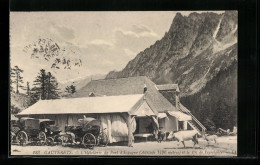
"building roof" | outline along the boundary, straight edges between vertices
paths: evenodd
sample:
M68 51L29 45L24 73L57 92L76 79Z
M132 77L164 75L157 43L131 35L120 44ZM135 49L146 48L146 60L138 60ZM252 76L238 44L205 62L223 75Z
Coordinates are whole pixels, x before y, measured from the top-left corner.
M133 95L127 95L100 97L91 97L73 98L65 99L45 100L41 100L36 103L30 107L19 113L18 115L44 114L76 114L99 113L119 113L126 112L130 113L130 112L135 110L143 101L143 94L137 94Z
M152 109L152 110L157 112L174 111L178 111L175 106L174 106L157 90L156 85L155 83L154 83L149 79L145 76L139 76L135 77L122 78L114 79L110 79L94 80L88 83L88 84L72 95L72 97L88 97L89 93L93 92L96 96L100 96L104 95L109 96L123 95L138 94L143 94L144 90L144 88L145 84L147 88L146 99L148 104Z
M11 115L11 120L17 120L19 119L12 114Z
M178 84L165 84L161 85L156 85L156 87L159 91L163 91L174 90L178 92L180 92L179 89Z

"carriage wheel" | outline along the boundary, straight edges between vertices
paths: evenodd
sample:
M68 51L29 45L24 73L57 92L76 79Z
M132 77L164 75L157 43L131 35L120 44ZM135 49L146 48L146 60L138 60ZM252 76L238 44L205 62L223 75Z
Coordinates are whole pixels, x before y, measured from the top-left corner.
M28 142L28 136L26 132L22 131L21 131L17 133L17 140L20 145L26 145Z
M65 136L62 136L60 137L61 141L61 145L63 146L67 146L65 145L69 142L69 138L66 134Z
M14 136L12 135L10 136L10 140L11 146L13 143Z
M49 146L53 146L54 144L54 138L50 137L49 136L46 140L46 144Z
M40 132L38 136L39 140L39 145L44 145L46 141L46 134L44 132Z
M106 133L102 133L100 136L100 140L99 143L100 145L105 147L106 145L107 147L108 141L108 137Z
M60 136L59 135L55 135L57 136L54 136L54 143L58 144L56 145L62 144L62 140Z
M84 135L82 140L82 144L86 147L93 148L96 144L96 139L94 135L90 133L88 133Z

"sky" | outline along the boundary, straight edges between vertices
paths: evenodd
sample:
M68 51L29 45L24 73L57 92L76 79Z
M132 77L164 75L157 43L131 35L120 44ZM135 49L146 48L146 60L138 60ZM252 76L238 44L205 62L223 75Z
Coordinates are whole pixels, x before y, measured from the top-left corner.
M154 11L148 12L10 12L10 61L11 67L16 65L23 69L24 82L32 82L37 75L40 69L44 69L53 73L59 82L65 82L72 79L77 79L96 74L106 74L110 71L123 69L130 60L134 58L137 54L153 44L158 40L160 40L169 29L172 22L177 11ZM51 69L47 61L32 59L31 56L23 51L24 47L38 40L40 38L49 38L64 47L68 47L72 49L79 50L74 57L82 60L82 66L68 70L61 69L57 70ZM187 16L192 11L180 12ZM221 13L222 11L217 12Z

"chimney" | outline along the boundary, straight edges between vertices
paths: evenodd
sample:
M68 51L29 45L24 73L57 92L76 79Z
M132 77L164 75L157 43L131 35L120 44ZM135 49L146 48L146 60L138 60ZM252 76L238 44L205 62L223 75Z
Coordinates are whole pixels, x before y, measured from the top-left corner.
M147 87L145 83L144 85L144 89L143 93L144 95L144 99L147 99L145 98L147 91Z
M176 107L179 111L179 91L176 91L175 97L176 101Z
M144 92L143 93L145 94L147 90L147 87L145 83L144 86Z
M89 97L95 97L95 94L92 92L90 92L89 95Z

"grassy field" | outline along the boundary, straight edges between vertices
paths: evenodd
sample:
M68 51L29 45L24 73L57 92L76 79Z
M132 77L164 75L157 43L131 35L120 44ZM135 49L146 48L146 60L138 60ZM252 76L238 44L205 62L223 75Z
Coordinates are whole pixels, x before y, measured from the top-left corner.
M69 146L65 147L61 146L25 146L11 145L11 155L33 155L38 156L42 155L47 156L66 156L68 155L73 156L77 155L84 156L92 156L96 155L101 156L237 156L237 136L226 136L224 137L218 137L216 145L213 141L208 145L204 139L200 138L199 141L199 145L196 145L193 149L193 142L189 141L185 142L186 148L183 147L182 143L175 141L168 141L159 143L153 141L134 143L132 148L124 145L109 145L105 147L96 147L93 149L89 149L78 146Z

